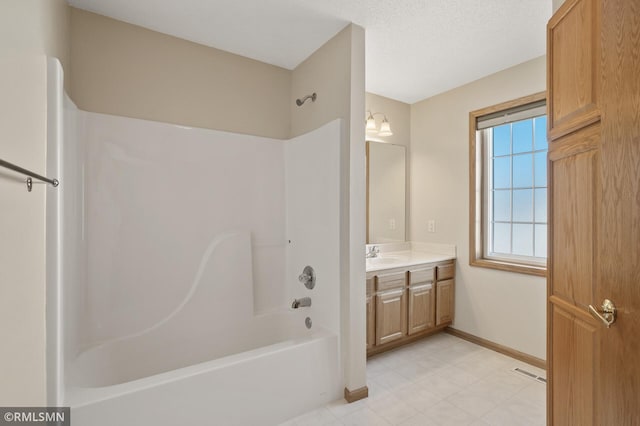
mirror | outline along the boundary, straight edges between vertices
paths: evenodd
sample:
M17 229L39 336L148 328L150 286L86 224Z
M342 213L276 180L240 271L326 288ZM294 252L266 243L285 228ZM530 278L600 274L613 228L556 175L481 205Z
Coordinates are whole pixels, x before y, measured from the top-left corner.
M404 146L378 142L367 141L366 145L367 171L367 244L405 242L405 221L406 215L405 211L406 175L406 150Z

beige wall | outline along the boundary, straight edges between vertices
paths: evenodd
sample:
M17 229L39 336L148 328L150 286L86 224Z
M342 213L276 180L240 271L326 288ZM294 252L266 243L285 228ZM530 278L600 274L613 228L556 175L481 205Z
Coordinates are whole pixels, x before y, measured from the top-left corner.
M546 84L545 57L540 57L415 104L411 107L411 187L410 236L412 241L456 244L458 252L455 328L540 358L545 358L546 308L546 286L544 278L469 266L469 164L468 115L471 111L545 90ZM427 222L430 218L436 221L436 233L427 233Z
M365 242L365 205L364 144L365 140L364 123L365 86L364 29L355 25L349 25L316 51L293 71L291 88L291 137L303 134L335 119L343 119L343 143L341 149L341 327L341 339L345 384L348 389L354 391L366 385L365 305L361 302L365 299L365 288L362 284L365 280L364 254ZM317 100L297 107L295 99L317 92Z
M45 186L36 185L30 194L26 190L23 177L0 169L0 315L0 406L25 405L42 405L46 403L45 263ZM41 173L46 173L46 55L59 56L65 63L68 59L67 40L68 9L64 0L3 0L0 4L0 25L3 35L0 39L0 68L3 74L0 85L0 156L6 160Z
M71 96L80 109L96 112L276 138L288 138L290 126L290 93L291 71L187 41L78 9L71 8Z

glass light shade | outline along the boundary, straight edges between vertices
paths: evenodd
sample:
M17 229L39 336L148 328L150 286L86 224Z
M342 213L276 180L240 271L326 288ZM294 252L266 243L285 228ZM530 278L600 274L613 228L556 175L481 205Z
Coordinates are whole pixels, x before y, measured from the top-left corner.
M376 125L375 120L372 114L369 114L369 115L366 121L366 130L369 131L375 131L376 129Z
M379 132L378 131L378 136L389 136L393 135L392 131L391 130L390 125L386 117L385 117L381 124Z

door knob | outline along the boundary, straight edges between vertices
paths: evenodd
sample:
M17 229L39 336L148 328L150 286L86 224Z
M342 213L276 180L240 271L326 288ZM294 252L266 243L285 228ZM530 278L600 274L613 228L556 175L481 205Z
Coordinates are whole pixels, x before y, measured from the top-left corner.
M593 317L602 321L607 328L610 328L613 323L615 323L617 315L616 308L613 302L606 298L603 302L601 307L602 313L599 312L593 305L589 305L589 311Z

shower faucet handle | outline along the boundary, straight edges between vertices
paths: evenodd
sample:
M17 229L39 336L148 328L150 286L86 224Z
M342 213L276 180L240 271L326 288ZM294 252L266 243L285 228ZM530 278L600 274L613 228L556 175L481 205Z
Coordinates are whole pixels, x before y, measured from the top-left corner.
M310 290L314 288L316 279L315 272L311 266L306 266L303 271L303 272L300 276L299 274L298 280L305 285L306 288Z

